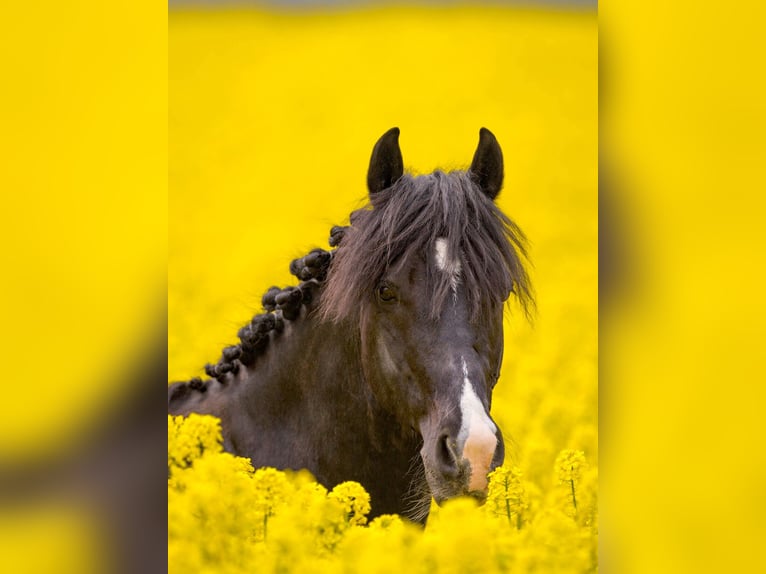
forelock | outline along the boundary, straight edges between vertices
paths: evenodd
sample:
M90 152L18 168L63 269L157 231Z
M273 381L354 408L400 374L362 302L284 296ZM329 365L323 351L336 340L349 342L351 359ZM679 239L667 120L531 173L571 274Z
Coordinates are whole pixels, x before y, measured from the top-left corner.
M483 303L515 293L526 313L533 301L529 279L523 263L526 256L526 239L521 231L475 184L468 173L459 171L448 173L437 171L429 175L417 176L403 175L393 186L375 194L369 204L352 214L351 223L332 261L321 303L324 317L338 321L355 317L361 305L370 300L375 288L392 265L421 253L431 253L438 239L444 241L448 253L457 254L461 263L461 278L474 314L480 313ZM427 266L427 281L432 291L430 314L437 317L452 288L452 277L431 266Z

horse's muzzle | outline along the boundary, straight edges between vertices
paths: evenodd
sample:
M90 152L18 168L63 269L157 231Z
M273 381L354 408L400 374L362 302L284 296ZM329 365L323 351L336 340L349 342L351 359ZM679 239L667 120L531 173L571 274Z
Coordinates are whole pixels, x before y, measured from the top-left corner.
M502 463L502 447L497 451L502 442L493 433L479 432L462 440L461 446L459 437L443 428L435 440L424 437L424 444L421 453L426 472L426 476L432 495L438 504L457 496L469 496L475 499L481 504L486 500L487 488L487 475L493 468Z

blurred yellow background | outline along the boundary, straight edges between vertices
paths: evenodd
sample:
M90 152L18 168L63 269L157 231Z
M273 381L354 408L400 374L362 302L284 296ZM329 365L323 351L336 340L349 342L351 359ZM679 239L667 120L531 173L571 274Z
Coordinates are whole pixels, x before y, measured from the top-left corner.
M0 234L0 315L3 324L0 349L6 382L0 406L0 462L55 459L92 432L96 420L122 401L136 381L133 372L148 351L157 348L157 332L165 329L166 203L167 144L166 10L121 0L94 8L87 0L40 6L28 10L25 2L5 6L0 45L3 85L0 112L0 192L2 198ZM134 30L143 28L139 42Z

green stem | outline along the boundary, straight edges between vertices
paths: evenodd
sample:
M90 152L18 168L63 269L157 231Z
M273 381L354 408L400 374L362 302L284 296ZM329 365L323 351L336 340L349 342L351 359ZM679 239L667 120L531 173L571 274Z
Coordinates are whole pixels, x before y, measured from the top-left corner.
M575 511L576 514L577 512L577 504L575 492L574 480L570 480L571 490L573 503Z

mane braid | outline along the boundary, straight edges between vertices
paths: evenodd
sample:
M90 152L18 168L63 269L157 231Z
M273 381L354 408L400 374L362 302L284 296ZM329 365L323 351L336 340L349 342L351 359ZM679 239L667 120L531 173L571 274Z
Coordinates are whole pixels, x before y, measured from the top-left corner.
M291 273L301 281L298 286L290 286L283 288L271 286L262 297L262 305L265 312L254 316L249 323L237 331L241 343L223 348L221 357L216 364L206 364L204 370L210 379L206 380L197 377L189 381L184 385L175 385L173 391L174 397L192 390L206 393L211 378L222 384L227 384L229 372L235 376L243 366L252 366L259 355L265 351L272 336L272 332L279 334L284 329L284 320L294 320L299 317L302 306L311 304L315 300L317 291L325 281L334 253L319 249L314 249L305 256L292 261L289 268ZM331 247L338 247L347 228L342 226L336 226L331 229L329 242Z
M323 294L320 312L324 318L337 321L356 320L362 302L373 293L389 267L406 258L432 254L437 239L446 240L449 253L459 253L462 271L461 284L465 286L473 318L487 311L487 301L504 300L513 292L528 318L534 306L534 297L524 261L528 260L525 235L481 190L467 171L444 172L436 171L431 174L417 177L405 174L391 186L372 195L370 203L351 215L352 225L346 230L342 246L336 250ZM426 278L434 295L428 303L431 316L437 317L452 289L449 276L428 265Z

